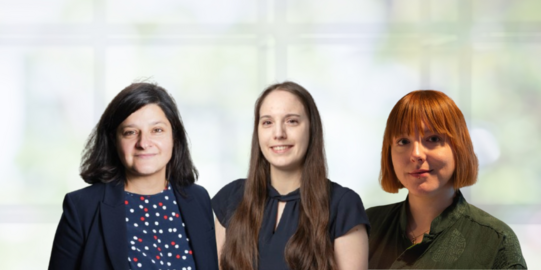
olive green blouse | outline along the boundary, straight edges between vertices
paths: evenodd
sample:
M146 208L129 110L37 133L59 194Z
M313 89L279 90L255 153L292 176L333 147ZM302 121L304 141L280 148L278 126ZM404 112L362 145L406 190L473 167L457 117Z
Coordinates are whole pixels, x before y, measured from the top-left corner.
M406 235L408 200L394 204L369 208L367 212L371 226L371 231L369 239L369 268L416 269L414 268L447 269L465 268L472 269L526 269L526 263L522 255L518 239L510 227L503 222L474 206L467 203L459 190L453 203L432 221L429 234L425 234L421 243L413 245Z

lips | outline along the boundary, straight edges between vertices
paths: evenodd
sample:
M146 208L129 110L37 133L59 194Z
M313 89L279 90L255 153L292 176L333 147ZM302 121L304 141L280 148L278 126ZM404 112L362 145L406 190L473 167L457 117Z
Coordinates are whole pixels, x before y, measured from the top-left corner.
M155 156L157 154L138 154L136 155L135 156L135 157L142 158L147 158Z
M272 146L270 148L274 151L272 152L280 153L284 152L288 150L294 146L291 145L280 145L276 146Z
M419 169L421 170L416 170L412 172L408 173L411 175L416 177L427 176L429 176L427 175L433 171L434 170L427 170Z

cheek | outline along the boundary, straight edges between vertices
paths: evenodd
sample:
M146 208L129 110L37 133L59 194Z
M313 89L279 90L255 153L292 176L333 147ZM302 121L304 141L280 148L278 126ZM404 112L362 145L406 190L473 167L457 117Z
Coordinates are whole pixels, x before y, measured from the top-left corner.
M126 154L129 150L127 143L125 142L120 141L120 142L117 141L116 149L118 154L121 159L124 159Z
M454 172L456 167L455 165L455 161L453 153L450 149L448 155L446 155L446 164L448 168L451 172Z
M398 166L399 168L401 164L404 163L404 155L399 153L397 153L397 151L393 149L391 149L391 159L393 166L393 168L396 170Z
M265 134L269 132L264 132L266 131L258 127L257 137L258 135L258 142L260 146L260 149L263 150L263 146L265 145L265 141L267 137L267 134Z
M310 140L310 131L307 124L304 128L301 132L302 132L300 136L299 136L303 142L303 146L304 144L306 149L307 148Z
M170 137L166 139L162 142L162 149L164 150L171 155L172 155L173 150L174 146L174 142L172 138L173 137Z
M449 150L446 149L445 151L440 151L434 160L433 163L437 163L433 165L435 165L447 169L445 170L450 170L454 171L455 165L454 157L452 152L449 148Z

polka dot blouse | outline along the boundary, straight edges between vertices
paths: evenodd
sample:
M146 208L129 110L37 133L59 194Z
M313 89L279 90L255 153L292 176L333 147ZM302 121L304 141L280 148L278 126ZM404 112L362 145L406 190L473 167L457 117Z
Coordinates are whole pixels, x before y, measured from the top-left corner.
M126 216L128 247L128 262L131 270L139 269L184 270L195 270L195 264L190 246L189 240L186 235L184 225L179 208L176 201L174 193L169 184L166 190L154 195L141 195L125 192Z

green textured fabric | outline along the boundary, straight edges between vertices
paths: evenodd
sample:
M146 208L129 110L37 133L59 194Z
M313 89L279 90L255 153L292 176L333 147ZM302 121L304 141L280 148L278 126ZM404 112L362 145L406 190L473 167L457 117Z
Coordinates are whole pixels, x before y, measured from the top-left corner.
M429 234L425 234L422 242L413 246L405 234L407 219L408 200L394 204L369 208L367 212L371 226L371 231L369 241L369 269L507 269L526 269L526 263L523 257L518 239L510 227L503 222L474 206L467 203L459 190L452 204L432 221Z

